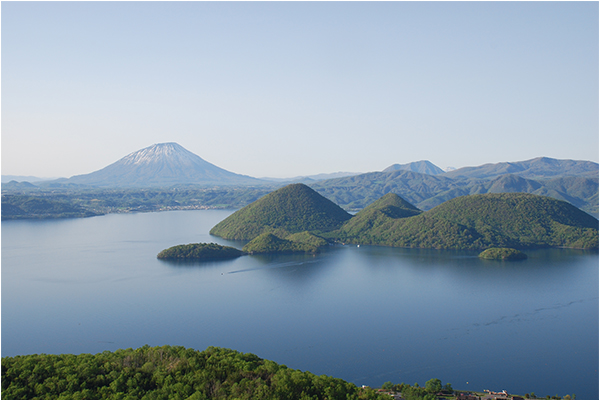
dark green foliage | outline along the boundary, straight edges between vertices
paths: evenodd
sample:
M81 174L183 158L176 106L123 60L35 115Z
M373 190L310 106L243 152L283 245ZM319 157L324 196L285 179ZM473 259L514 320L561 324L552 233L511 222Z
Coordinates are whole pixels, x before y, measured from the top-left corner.
M405 383L393 384L387 381L381 389L390 390L397 393L401 393L404 400L435 400L439 397L435 396L442 391L446 395L452 396L454 392L450 383L446 383L443 387L441 380L435 378L426 382L425 387L420 387L416 382L413 387Z
M396 194L392 193L388 193L366 207L358 213L358 214L376 209L384 212L384 213L392 218L402 218L416 215L423 212Z
M160 259L184 259L207 260L227 259L234 258L241 256L244 252L232 247L224 246L213 243L193 243L195 244L177 245L161 251L156 257Z
M243 251L249 253L281 253L304 252L309 252L313 253L317 252L320 247L327 245L327 241L306 231L290 235L286 239L282 239L270 233L265 233L258 236L243 247Z
M440 379L435 378L426 382L425 387L426 390L430 393L437 393L441 391L442 389L442 384Z
M434 393L429 392L426 388L422 388L415 384L414 386L404 385L401 392L404 400L436 400L437 398Z
M489 248L480 253L479 256L480 258L492 260L522 260L527 258L526 254L518 250L510 248Z
M339 379L294 370L250 354L243 354L232 350L210 347L204 351L169 346L157 347L144 347L137 349L129 349L95 354L68 355L33 355L2 358L2 398L7 400L20 399L188 399L354 399L385 399L371 390L358 389L355 385Z
M285 237L290 234L304 231L327 232L338 228L352 216L304 184L293 184L277 190L261 198L231 215L211 229L210 233L227 239L240 240L251 240L264 233L272 233L280 237Z
M404 218L394 218L376 209L366 209L362 212L358 213L335 234L340 241L353 243L408 247L448 249L482 249L490 247L507 247L524 248L547 247L598 248L598 220L573 206L565 202L546 197L520 193L504 193L466 196L453 199L433 209L412 217Z
M328 242L323 238L311 233L307 231L304 231L287 236L285 239L293 242L302 244L310 246L317 248L322 247L328 245Z
M363 236L367 241L362 244L376 244L371 242L370 234L367 232L374 227L391 220L419 215L422 212L394 193L389 193L372 203L352 217L342 228L340 238L342 241L355 236Z

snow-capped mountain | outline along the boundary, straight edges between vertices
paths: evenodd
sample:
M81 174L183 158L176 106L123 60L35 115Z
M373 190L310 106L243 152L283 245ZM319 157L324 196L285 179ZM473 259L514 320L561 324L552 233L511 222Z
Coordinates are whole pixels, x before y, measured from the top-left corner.
M68 179L62 179L55 182L66 184L70 183L106 187L146 187L169 186L177 184L226 185L238 185L259 184L263 181L247 176L233 173L218 167L206 161L176 143L160 143L134 152L100 170L87 174L74 176Z

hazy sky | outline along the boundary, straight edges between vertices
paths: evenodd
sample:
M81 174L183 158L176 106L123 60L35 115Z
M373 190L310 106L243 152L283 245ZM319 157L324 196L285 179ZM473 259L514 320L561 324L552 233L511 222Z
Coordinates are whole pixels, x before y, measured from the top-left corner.
M66 177L96 171L134 151L161 142L176 142L208 161L233 172L254 176L287 177L337 171L376 172L394 164L427 159L442 168L531 159L538 156L599 161L599 49L598 2L377 2L209 2L1 2L2 33L2 174Z

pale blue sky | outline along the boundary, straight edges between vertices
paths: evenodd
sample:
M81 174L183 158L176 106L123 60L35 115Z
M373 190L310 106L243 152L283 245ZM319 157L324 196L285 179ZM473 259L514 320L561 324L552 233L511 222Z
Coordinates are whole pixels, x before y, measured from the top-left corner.
M174 141L215 165L245 175L283 177L341 171L379 171L390 165L426 159L442 168L531 159L538 156L599 161L598 2L414 2L283 2L128 2L2 2L2 175L70 176L95 171L134 151L157 143Z

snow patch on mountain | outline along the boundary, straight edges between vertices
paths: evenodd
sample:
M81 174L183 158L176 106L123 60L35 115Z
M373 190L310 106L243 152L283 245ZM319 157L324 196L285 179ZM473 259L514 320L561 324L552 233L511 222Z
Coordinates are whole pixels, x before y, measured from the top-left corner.
M184 165L192 165L204 161L198 156L182 147L178 144L173 142L167 143L155 144L149 147L134 152L126 156L121 160L123 164L150 164L167 160L173 163L178 163Z

